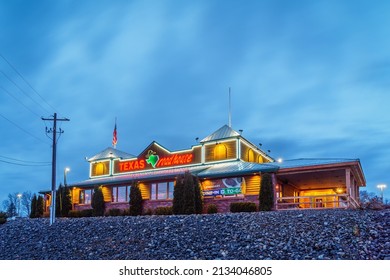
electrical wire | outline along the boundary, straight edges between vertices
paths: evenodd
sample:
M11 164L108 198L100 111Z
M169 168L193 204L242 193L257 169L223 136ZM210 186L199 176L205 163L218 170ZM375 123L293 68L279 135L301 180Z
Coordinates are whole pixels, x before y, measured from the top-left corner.
M53 112L57 112L57 110L45 100L45 98L40 94L35 89L24 77L16 68L17 67L13 66L0 52L0 57L18 74L22 79L32 90L37 96L39 96L42 101L49 107L55 111Z
M37 116L37 117L41 117L38 114L28 107L20 100L15 96L3 87L1 85L0 88L1 89L5 92L10 96L13 98L24 107L33 114Z
M15 126L25 133L36 139L41 142L46 143L44 144L49 144L40 138L32 134L31 133L20 126L6 117L0 113L0 116L9 122L13 125Z
M50 166L51 164L52 163L46 164L30 164L20 163L12 162L4 160L1 160L0 158L0 162L2 162L8 164L16 165L21 166L37 167L46 166Z
M38 102L34 99L27 93L15 82L7 75L4 71L0 70L1 73L16 87L26 96L45 111L49 113L51 113L45 108Z
M51 162L41 162L31 161L21 160L10 157L4 156L0 156L0 158L6 159L8 160L15 161L23 163L32 164L51 164Z

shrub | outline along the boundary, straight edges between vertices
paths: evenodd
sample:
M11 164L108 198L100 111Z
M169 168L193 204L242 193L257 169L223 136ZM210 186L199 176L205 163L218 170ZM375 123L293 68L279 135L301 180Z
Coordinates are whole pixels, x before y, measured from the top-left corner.
M271 174L265 172L262 176L261 180L259 196L259 211L270 211L273 209L274 205L274 192L272 178Z
M82 217L81 216L81 211L77 210L73 210L69 211L69 217L76 218Z
M153 215L153 210L150 208L146 209L146 211L144 213L144 215Z
M361 191L360 194L360 209L378 210L382 210L386 208L381 198L380 198L373 193L369 193L366 191Z
M202 194L201 187L199 180L197 176L193 176L194 186L195 212L197 214L202 214L203 210L203 198Z
M34 194L33 199L32 197L31 205L30 218L38 218L43 217L44 210L43 212L44 204L43 197L39 195Z
M207 207L207 214L213 214L218 213L218 209L216 205L214 204L209 204Z
M186 172L184 176L184 189L183 200L184 198L183 205L183 214L194 214L195 212L195 193L194 180L192 175L188 172Z
M129 208L125 209L123 209L122 212L122 216L129 216L130 214Z
M168 206L169 207L157 207L155 210L155 215L172 215L173 213L173 208Z
M61 184L56 192L56 216L59 217L67 217L69 216L69 212L72 208L71 196L69 187L64 187Z
M184 210L182 209L184 209L183 204L184 206L184 176L182 175L178 175L178 177L177 177L174 185L173 198L173 204L172 206L174 215L175 214L183 214Z
M6 213L2 212L0 212L0 224L3 224L7 222L7 217Z
M101 187L95 187L94 190L92 198L91 204L93 211L93 215L96 216L103 216L105 211L105 205L103 193Z
M37 197L35 193L32 198L31 203L30 218L36 218L37 216L36 209L37 211Z
M73 210L69 211L69 215L68 216L72 218L90 217L94 216L94 210L92 209L86 209L82 210Z
M255 212L257 211L257 207L255 203L251 202L236 202L230 204L230 212L234 213L239 212Z
M85 210L81 210L80 213L80 217L90 217L94 216L94 212L95 213L94 209L83 209Z
M36 217L43 217L44 215L44 201L43 196L39 195L38 195L37 199L36 210L35 215L36 213Z
M200 188L200 184L198 178L187 171L184 175L180 175L175 182L173 204L173 214L201 214L203 209L203 201Z
M122 214L122 210L117 208L112 208L108 210L107 215L108 216L121 216Z
M130 189L130 193L129 198L130 198L129 205L129 212L131 216L135 216L142 215L143 208L143 204L142 195L137 183L133 183Z

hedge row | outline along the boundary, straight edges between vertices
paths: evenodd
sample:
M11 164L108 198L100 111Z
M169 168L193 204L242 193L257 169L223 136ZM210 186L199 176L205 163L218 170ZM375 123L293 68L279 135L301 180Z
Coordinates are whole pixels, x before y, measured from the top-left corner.
M2 212L0 212L0 224L3 224L7 222L7 217L6 213Z
M234 213L241 212L255 212L259 210L255 202L235 202L230 204L230 212ZM167 206L165 207L158 207L154 210L149 208L144 211L143 215L173 215L173 206ZM93 217L94 213L93 209L86 209L84 210L71 210L69 213L69 217L75 218L86 217ZM112 208L105 211L105 216L129 216L130 214L129 209L124 209ZM218 213L218 207L214 204L208 204L206 211L207 214L213 214ZM1 220L1 213L0 218Z
M255 212L257 211L257 207L255 203L251 202L237 202L235 203L231 203L230 206L230 212L234 213L241 212Z

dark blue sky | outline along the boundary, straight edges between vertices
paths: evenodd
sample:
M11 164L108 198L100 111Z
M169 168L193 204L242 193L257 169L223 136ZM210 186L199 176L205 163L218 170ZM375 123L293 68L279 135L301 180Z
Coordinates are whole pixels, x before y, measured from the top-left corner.
M232 88L232 123L235 130L243 129L246 138L268 150L274 158L360 158L367 180L367 190L380 194L376 187L380 183L390 184L390 132L388 108L390 103L390 1L115 1L0 1L0 193L0 202L10 193L50 189L51 167L22 166L5 162L28 165L51 161L51 145L44 128L52 124L42 121L40 117L50 117L55 112L72 120L61 125L65 132L59 140L57 182L62 181L64 167L71 167L67 181L74 182L88 178L88 165L84 157L90 157L111 145L115 117L118 125L118 149L137 155L153 140L172 150L192 147L196 137L203 138L228 122L228 87ZM24 78L14 71L14 66Z

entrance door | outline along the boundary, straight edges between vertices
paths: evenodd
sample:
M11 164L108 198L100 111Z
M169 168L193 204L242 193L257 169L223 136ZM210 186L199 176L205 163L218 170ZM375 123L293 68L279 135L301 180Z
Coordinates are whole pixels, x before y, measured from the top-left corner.
M322 208L323 206L323 199L321 198L316 198L315 203L315 208Z

